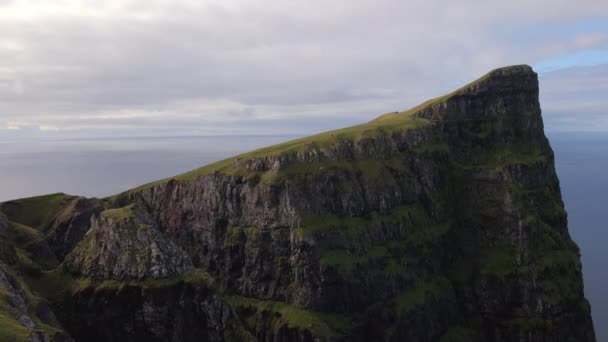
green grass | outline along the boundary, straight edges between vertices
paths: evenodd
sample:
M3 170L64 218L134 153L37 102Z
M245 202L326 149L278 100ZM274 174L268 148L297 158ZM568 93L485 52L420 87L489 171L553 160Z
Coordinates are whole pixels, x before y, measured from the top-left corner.
M424 102L408 110L403 112L398 112L390 113L380 116L371 122L394 122L400 120L404 118L410 117L419 112L434 105L444 102L448 100L453 97L459 96L463 94L465 90L473 86L482 82L487 79L496 72L504 69L511 68L519 66L508 66L510 67L499 68L491 71L474 81L464 85L456 90L452 92L445 95L434 98Z
M451 327L445 334L441 336L439 342L469 342L479 340L479 332L471 329L460 327Z
M351 255L348 251L342 250L330 250L323 252L320 258L320 262L321 264L333 266L347 272L351 272L356 265L365 263L369 260L366 256L356 255Z
M306 182L323 176L332 177L338 174L350 175L338 183L345 191L352 191L354 185L351 180L360 177L362 178L362 182L371 182L375 184L394 184L394 179L390 171L396 169L402 169L404 161L402 157L383 160L370 159L360 160L327 160L322 162L308 163L294 163L281 168L280 170L271 170L264 173L261 177L262 182L268 184L276 184L283 180L287 180L295 182Z
M257 227L247 227L231 226L226 227L226 232L224 240L224 247L231 247L239 245L243 241L241 237L246 237L246 240L250 240L255 238L261 233L261 229Z
M134 205L131 205L120 208L112 209L108 209L101 212L100 216L106 218L111 218L118 221L126 220L132 218L134 214L133 209L134 209Z
M12 229L12 237L18 246L23 246L42 237L43 234L39 231L33 228L14 222L10 222Z
M303 138L298 139L245 153L237 156L213 163L195 170L170 178L161 180L143 185L129 191L139 191L168 181L172 179L181 180L191 180L195 178L217 172L224 174L246 176L253 173L237 166L239 161L254 159L263 157L297 152L309 149L322 149L338 143L342 141L353 141L364 138L372 137L384 133L410 129L424 126L430 123L428 120L413 116L418 111L412 110L403 112L391 113L391 117L382 116L367 123L322 133ZM258 176L263 178L263 174Z
M319 232L337 231L346 238L355 238L361 233L368 229L378 226L389 224L397 224L402 223L414 226L430 225L430 220L422 208L417 205L404 205L396 208L386 214L382 214L374 212L364 217L360 217L340 216L328 214L324 215L314 215L305 217L301 228L304 236L311 236Z
M583 287L581 279L581 265L578 253L566 250L558 250L547 252L540 257L538 268L540 272L540 287L542 291L542 297L548 302L557 305L561 302L576 300L577 298L581 298L583 291Z
M511 328L514 328L518 330L529 331L535 331L544 330L550 327L552 323L551 319L547 319L547 318L540 315L533 315L522 313L521 312L521 316L502 322L501 323Z
M203 286L214 286L215 280L206 272L200 269L196 269L186 274L169 278L159 279L129 280L122 281L116 280L94 280L87 278L81 278L75 277L65 272L60 268L50 271L42 271L38 276L28 276L26 280L33 292L41 297L54 301L59 300L65 296L74 293L80 292L86 289L92 288L96 291L111 290L116 290L126 286L140 287L146 289L171 287L181 283L185 283Z
M321 265L332 266L342 273L349 274L358 269L368 273L373 272L380 276L408 278L412 276L410 266L415 267L419 257L414 257L414 255L422 256L437 253L438 249L442 249L442 241L451 228L449 223L444 224L409 226L401 239L374 243L366 238L367 234L361 231L359 237L355 237L352 231L349 238L357 242L351 242L349 246L355 246L351 250L320 246L321 253L319 261ZM387 224L379 224L375 226L370 226L369 229L382 229Z
M480 271L482 275L491 275L501 277L509 275L517 271L517 263L515 251L511 249L497 247L496 249L487 252L482 255L481 260Z
M10 305L10 296L6 289L0 288L0 341L27 341L30 333L28 329L21 325L17 319L17 312Z
M384 258L388 258L387 263L394 262L387 246L378 245L372 247L363 254L354 254L344 250L340 250L336 249L323 251L320 257L320 263L324 265L330 265L348 273L352 271L356 265L365 265L375 260L380 260Z
M539 271L546 271L567 272L572 270L576 270L580 271L581 267L580 262L580 258L579 254L566 249L565 249L548 252L541 256L539 266Z
M415 261L407 256L416 255L428 255L432 253L436 253L438 248L442 248L442 241L451 230L453 226L450 222L437 223L430 219L422 208L418 205L410 205L396 208L387 214L373 213L365 217L343 217L332 215L311 216L303 222L303 226L293 231L299 236L318 236L320 252L320 264L335 267L338 271L347 274L359 269L379 271L378 276L401 277L407 277L405 265ZM376 231L385 231L386 227L394 227L395 238L390 240L373 242L369 237L377 235ZM349 249L339 249L323 243L324 239L328 234L337 239L348 241Z
M11 306L11 301L10 296L6 289L0 287L0 341L29 341L29 338L33 332L47 333L51 337L61 330L48 325L42 322L36 314L36 306L42 299L33 293L23 277L13 274L14 278L20 285L23 289L26 301L26 313L36 325L31 329L26 328L18 322L17 315L22 315L16 309Z
M275 317L273 324L277 325L281 323L285 323L291 328L296 328L307 329L316 337L327 337L344 335L348 333L352 325L351 317L343 314L325 313L301 309L295 306L280 302L272 301L267 301L237 296L229 296L225 299L241 314L245 312L255 315L257 313L263 314L265 313ZM249 321L253 322L254 317L244 317L245 322Z
M500 148L496 151L488 162L486 167L495 168L500 168L506 166L504 165L519 164L528 165L533 164L539 161L545 161L546 155L541 149L536 146L527 145L523 146L514 144Z
M504 144L492 147L484 147L476 146L477 153L469 154L464 157L460 157L460 161L453 160L456 166L466 169L487 169L495 171L500 171L508 166L515 165L532 165L538 162L546 161L548 154L541 146L517 143ZM470 153L473 149L472 147L466 150Z
M78 284L79 280L64 272L60 268L49 271L43 271L39 274L34 276L26 276L26 281L33 292L42 297L51 300L51 301L61 299L64 295L69 294L72 289Z
M72 197L62 193L53 194L9 201L0 204L0 210L10 219L8 220L41 230L47 225L53 214L57 212L62 204Z
M395 298L395 310L400 315L406 314L427 301L432 298L439 298L447 287L451 286L449 280L440 276L439 278L427 281L422 283L416 287L407 291Z
M415 115L423 110L430 107L462 94L468 88L485 80L501 68L491 71L477 80L466 85L448 94L424 102L408 110L388 113L380 116L366 123L322 133L255 150L207 165L192 171L173 177L146 184L128 191L133 192L140 191L167 182L172 179L186 181L217 172L222 174L243 176L247 178L251 184L257 184L257 182L266 178L272 180L274 175L268 175L243 169L240 165L242 161L277 155L292 153L310 149L320 150L344 141L355 141L360 139L373 137L382 134L416 128L429 125L430 121ZM429 146L418 152L447 152L447 146L439 143L433 146Z
M445 153L449 152L449 146L445 143L432 143L430 144L425 144L419 147L413 149L413 151L420 153L431 153L429 154L438 153Z
M30 258L30 256L28 252L20 248L16 248L17 259L17 263L20 269L25 272L29 274L39 274L42 270L40 266Z
M183 283L204 286L212 286L215 281L208 273L200 269L196 269L188 273L170 278L156 279L132 280L104 280L100 282L98 281L87 281L84 283L80 283L78 288L73 289L74 291L78 291L88 287L94 287L95 291L114 290L129 286L132 287L140 287L145 289L164 288L171 287Z

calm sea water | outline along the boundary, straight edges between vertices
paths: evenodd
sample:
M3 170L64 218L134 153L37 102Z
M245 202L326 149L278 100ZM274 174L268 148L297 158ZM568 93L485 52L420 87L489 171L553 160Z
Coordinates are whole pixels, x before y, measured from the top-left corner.
M266 136L262 137L209 137L83 140L61 141L56 140L38 141L0 142L0 201L22 197L55 192L101 197L111 195L144 183L175 175L227 157L259 147L289 140L293 136ZM608 261L608 232L606 228L608 204L608 133L549 133L549 137L556 154L557 169L568 214L571 235L581 248L586 295L591 302L598 341L608 341L608 294L608 272L604 272Z
M547 133L556 155L556 167L568 216L570 234L581 249L586 296L591 303L597 341L608 341L608 272L606 272L608 261L608 226L607 222L608 206L608 133Z
M93 197L103 197L115 194L149 182L183 173L215 161L221 160L249 150L289 140L292 136L265 136L261 137L196 137L74 140L61 140L0 142L0 201L27 196L58 192Z

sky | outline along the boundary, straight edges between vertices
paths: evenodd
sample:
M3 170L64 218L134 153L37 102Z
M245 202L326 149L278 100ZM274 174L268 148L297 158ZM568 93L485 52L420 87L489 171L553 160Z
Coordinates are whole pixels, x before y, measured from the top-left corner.
M608 3L604 0L581 0L441 1L433 0L393 1L385 0L279 1L257 0L188 1L124 0L118 1L0 0L0 139L216 135L305 134L364 122L382 113L405 109L429 98L445 93L497 67L514 64L530 64L540 73L542 102L547 129L558 131L607 131L608 85Z

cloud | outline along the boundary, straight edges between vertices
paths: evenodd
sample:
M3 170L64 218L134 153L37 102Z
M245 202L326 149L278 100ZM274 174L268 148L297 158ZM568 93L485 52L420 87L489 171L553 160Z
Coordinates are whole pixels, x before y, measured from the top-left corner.
M608 45L608 32L587 32L580 35L576 37L576 41L575 42L577 47L583 49L596 48L602 46Z
M47 2L17 0L0 3L0 61L0 127L10 121L24 122L24 126L57 128L56 134L159 134L187 134L191 132L242 132L254 126L258 134L297 129L322 130L367 120L380 113L406 108L429 97L444 93L498 66L522 63L535 64L559 55L605 46L608 27L585 23L606 21L608 14L604 1L511 1L493 2L473 0L462 2L428 1L297 1L279 2L266 0L184 1L135 0L94 2L66 0ZM296 120L300 127L290 127Z
M550 72L543 74L540 80L541 90L541 102L543 109L545 125L548 130L561 131L608 131L608 98L604 95L608 93L608 64L595 66L570 68Z

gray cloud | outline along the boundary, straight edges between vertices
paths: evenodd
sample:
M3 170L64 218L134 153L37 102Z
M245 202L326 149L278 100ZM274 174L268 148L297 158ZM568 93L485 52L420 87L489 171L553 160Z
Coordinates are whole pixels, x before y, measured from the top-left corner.
M363 121L381 113L406 108L429 97L441 94L498 66L520 63L535 63L559 54L608 44L603 31L579 29L581 23L606 19L608 11L603 1L517 1L503 2L474 1L448 3L441 1L311 1L291 2L226 0L219 3L192 1L112 1L106 2L62 1L32 3L23 1L0 2L0 15L0 134L18 136L20 132L61 135L120 134L184 134L239 133L253 126L258 134L300 130L315 131Z
M541 102L543 106L546 127L550 130L567 131L604 131L608 130L608 82L608 64L599 66L571 68L550 72L543 74L540 81L541 85Z

